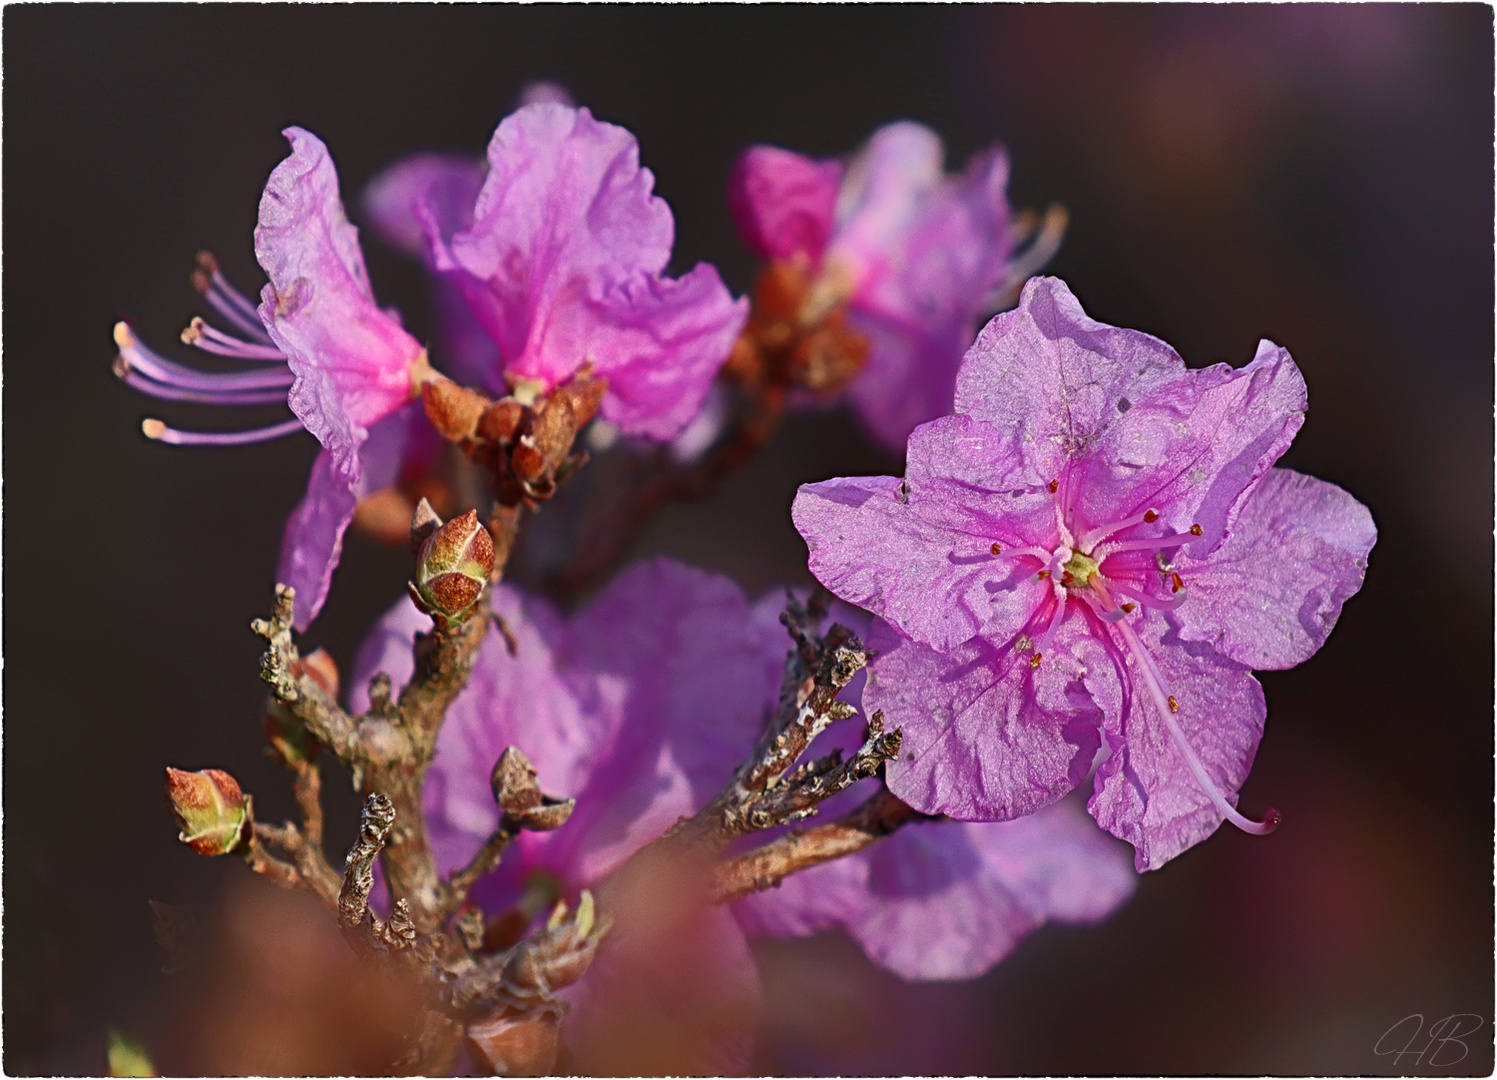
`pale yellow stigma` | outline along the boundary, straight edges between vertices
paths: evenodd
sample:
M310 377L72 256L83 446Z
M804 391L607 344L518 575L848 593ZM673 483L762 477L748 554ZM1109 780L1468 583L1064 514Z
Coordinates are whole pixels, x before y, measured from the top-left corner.
M113 337L116 344L119 348L130 348L136 346L136 340L128 324L124 320L116 323L113 329Z
M1089 556L1076 550L1072 555L1069 561L1063 565L1063 583L1072 587L1085 587L1089 585L1093 576L1098 573L1099 563Z

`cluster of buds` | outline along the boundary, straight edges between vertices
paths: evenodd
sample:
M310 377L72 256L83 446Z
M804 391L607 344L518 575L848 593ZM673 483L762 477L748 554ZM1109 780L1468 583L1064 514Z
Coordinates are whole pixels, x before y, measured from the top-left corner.
M496 560L495 548L489 531L472 510L443 524L427 500L421 499L412 520L410 538L416 558L415 580L410 583L410 594L417 607L440 621L460 622L471 612L494 571Z
M180 830L179 839L199 854L213 856L231 853L243 844L252 825L250 802L235 779L224 771L213 769L191 772L168 768L165 794L170 811Z
M827 396L845 388L866 364L870 347L867 338L848 327L845 298L835 285L836 275L813 275L804 255L793 259L772 261L764 267L755 283L751 316L724 370L732 378L749 388L798 388Z
M440 435L457 445L492 476L492 492L502 506L535 505L552 497L558 484L585 462L585 455L571 453L577 433L598 413L607 387L606 380L594 378L587 369L540 397L519 386L514 393L495 400L446 380L429 381L421 387L425 412Z

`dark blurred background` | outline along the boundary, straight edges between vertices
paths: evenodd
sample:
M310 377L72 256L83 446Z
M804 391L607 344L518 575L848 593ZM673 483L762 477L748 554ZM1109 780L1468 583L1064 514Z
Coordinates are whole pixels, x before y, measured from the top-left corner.
M166 352L198 304L186 281L196 250L210 247L242 286L259 288L250 242L259 192L293 121L317 132L333 150L349 200L382 164L419 148L479 151L526 81L555 78L604 118L630 127L677 218L677 268L710 259L739 292L752 277L721 198L734 154L752 140L828 155L850 150L882 122L913 117L947 137L952 167L993 139L1011 148L1015 206L1068 205L1073 227L1054 264L1095 318L1162 336L1195 365L1247 362L1260 335L1288 346L1307 376L1313 408L1286 464L1341 484L1370 506L1382 532L1366 583L1322 653L1298 670L1264 676L1271 718L1244 803L1282 808L1286 824L1266 841L1226 830L1143 881L1133 902L1102 928L1044 928L993 974L974 983L903 987L836 936L761 950L768 999L760 1071L823 1073L1488 1073L1493 1065L1492 719L1493 15L1486 5L1291 5L894 8L8 7L4 13L5 457L4 1070L14 1073L101 1072L108 1025L134 1033L174 1072L221 1069L193 974L163 976L147 900L195 906L207 922L246 925L272 906L241 866L192 857L176 842L160 798L163 765L231 768L270 816L290 812L286 780L260 753L258 649L246 623L267 610L282 522L302 491L315 446L308 436L241 450L178 450L144 441L137 421L160 410L113 380L110 325L124 315ZM806 575L787 507L798 482L894 468L837 415L798 418L712 502L670 509L640 544L730 573L753 593ZM404 587L403 556L355 537L312 638L346 664L362 630ZM1484 1019L1464 1060L1376 1056L1378 1037L1412 1013L1431 1023L1458 1012ZM376 292L422 334L430 329L418 270L369 242ZM211 986L275 986L275 971L222 947ZM337 790L329 836L351 836L352 796ZM190 428L222 421L182 406L164 414ZM293 996L257 1008L307 1011Z

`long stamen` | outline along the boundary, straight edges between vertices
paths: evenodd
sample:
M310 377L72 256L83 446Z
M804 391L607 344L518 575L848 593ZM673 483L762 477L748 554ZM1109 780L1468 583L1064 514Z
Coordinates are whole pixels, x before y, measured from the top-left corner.
M287 356L273 346L248 343L239 340L216 329L200 318L194 318L181 335L182 342L208 352L240 360L285 363Z
M994 556L1009 557L1024 555L1033 556L1047 563L1051 560L1051 552L1035 546L1013 546L995 542L989 550Z
M1125 615L1125 609L1111 607L1103 602L1100 596L1090 590L1086 590L1079 593L1092 609L1099 619L1105 623L1111 624L1120 621ZM1128 605L1128 610L1132 610L1134 605Z
M271 339L260 321L256 304L230 284L222 274L216 259L210 252L203 251L198 254L199 269L192 274L193 285L218 312L242 331L264 344L272 344Z
M1189 592L1182 588L1167 599L1156 597L1114 581L1113 586L1118 592L1122 593L1146 607L1159 610L1173 610L1185 602Z
M1159 516L1156 510L1152 508L1131 517L1092 529L1082 536L1077 545L1082 551L1091 551L1097 543L1118 532L1135 525L1157 521Z
M1243 831L1256 835L1265 835L1276 829L1282 818L1277 810L1268 810L1262 823L1246 817L1229 804L1208 774L1173 715L1179 708L1179 702L1169 692L1162 675L1128 623L1121 621L1115 625L1141 669L1147 689L1177 748L1186 762L1199 787L1222 816Z
M1188 532L1169 534L1159 537L1110 542L1104 544L1093 553L1093 558L1100 562L1110 555L1128 551L1143 550L1155 550L1182 546L1202 536L1202 526L1192 525Z
M286 401L286 394L284 390L239 391L227 390L206 391L181 388L157 383L129 369L128 364L118 357L114 372L132 389L161 400L220 405L252 405L271 404Z
M194 446L201 445L229 446L242 445L272 440L290 434L303 428L302 422L296 419L261 428L235 432L210 433L181 431L169 427L160 420L148 418L142 422L142 431L148 438L174 445Z
M169 386L202 391L289 388L295 380L289 369L227 373L212 373L202 372L168 360L148 349L137 340L126 322L115 325L114 338L120 350L120 358L131 368L148 378Z

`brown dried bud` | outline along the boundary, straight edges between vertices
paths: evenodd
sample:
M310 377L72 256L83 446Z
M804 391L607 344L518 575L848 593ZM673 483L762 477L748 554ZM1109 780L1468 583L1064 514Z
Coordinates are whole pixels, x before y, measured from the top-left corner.
M444 379L433 379L422 384L421 393L426 415L438 432L446 439L456 442L474 436L480 419L490 404L488 397Z
M512 468L517 478L528 485L534 484L543 479L548 471L549 463L545 455L530 436L522 436L512 451L511 460Z
M469 1023L465 1029L469 1044L478 1060L485 1062L495 1076L546 1076L554 1073L560 1044L560 1011L552 1007L543 1007L517 1016L504 1014Z
M412 584L413 595L422 610L453 620L464 618L479 598L495 565L495 554L492 538L473 510L435 529L421 544L417 556L416 579Z
M530 831L551 831L566 823L575 808L575 799L557 799L543 794L538 784L536 770L526 755L516 747L508 747L501 756L491 775L491 787L496 801L503 811L506 819L517 828Z
M249 825L249 812L246 798L233 776L215 768L192 773L168 767L165 793L170 810L181 831L179 838L200 855L224 855L239 846Z
M427 499L423 498L417 503L409 524L409 540L413 554L418 554L422 545L429 536L442 526L443 522Z
M524 418L525 406L512 397L506 397L494 402L486 409L478 423L477 432L479 437L492 442L507 443L515 437Z

